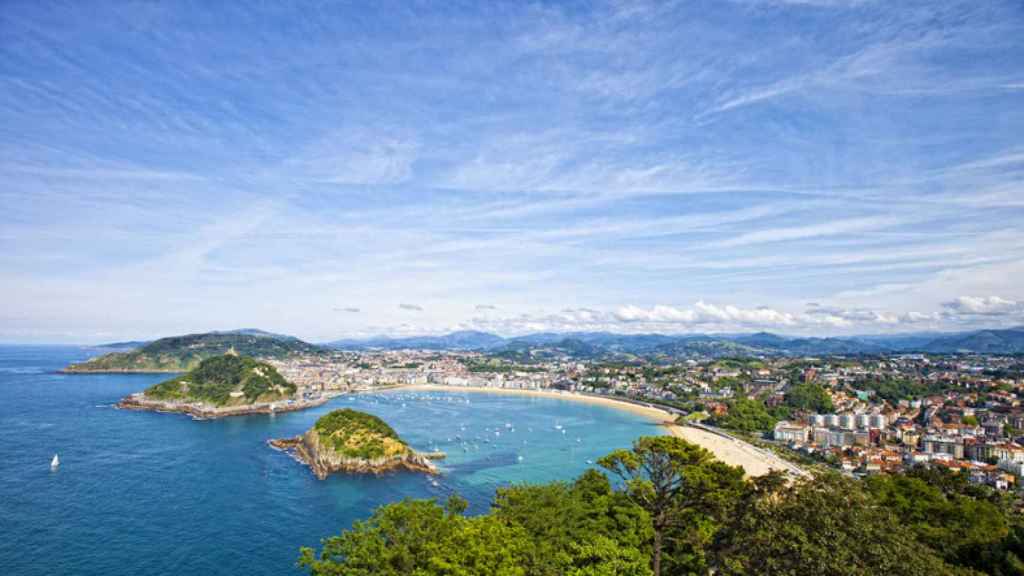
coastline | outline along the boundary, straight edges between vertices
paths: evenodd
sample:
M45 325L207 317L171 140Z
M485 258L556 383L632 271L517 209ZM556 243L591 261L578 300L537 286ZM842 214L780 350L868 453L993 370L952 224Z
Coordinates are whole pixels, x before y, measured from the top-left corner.
M267 441L268 445L277 450L291 454L295 459L309 467L318 480L323 480L333 473L382 475L390 472L403 471L424 473L437 476L440 472L427 455L409 449L409 453L399 456L372 458L362 458L342 456L329 447L324 449L315 428L293 438L273 439Z
M122 399L115 405L119 409L160 412L165 413L183 413L191 415L195 419L214 419L235 416L258 414L272 414L299 411L322 406L336 396L326 395L311 401L300 401L289 404L285 401L234 406L218 407L203 403L187 402L188 403L146 399L142 393L136 393Z
M89 374L172 374L181 373L187 371L182 369L115 369L87 370L71 369L66 368L55 371L59 374L72 374L76 375Z
M702 426L690 425L672 425L667 427L672 435L701 446L710 451L721 461L734 466L739 465L743 467L748 477L757 477L776 470L795 476L805 476L809 474L796 465L767 450L762 449L726 433Z
M674 421L675 416L667 410L651 406L646 406L622 400L563 391L549 390L456 386L421 384L399 386L391 389L423 391L466 392L514 395L540 397L571 400L598 405L602 405L630 412L637 415L645 417L655 423L663 425Z
M774 454L756 447L740 439L702 427L676 424L674 414L665 409L652 406L646 406L615 398L587 395L564 391L436 385L418 385L397 386L391 389L425 391L464 392L518 395L563 399L600 405L627 411L646 418L664 427L670 434L705 448L719 460L730 465L743 467L747 477L761 476L774 469L796 475L807 474L802 469Z

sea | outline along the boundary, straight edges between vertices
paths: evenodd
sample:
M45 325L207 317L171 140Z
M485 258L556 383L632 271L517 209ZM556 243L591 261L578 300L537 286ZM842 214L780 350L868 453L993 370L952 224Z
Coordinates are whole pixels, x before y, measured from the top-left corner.
M103 352L94 348L42 346L0 346L0 573L5 576L199 574L302 575L296 564L300 546L317 547L322 539L340 533L382 505L411 497L444 500L453 493L468 499L471 515L487 512L497 487L521 483L571 481L611 450L627 447L638 437L663 433L658 425L629 411L564 399L470 392L415 392L399 390L344 395L312 410L275 415L251 415L199 422L186 415L118 410L113 406L120 398L163 380L168 375L120 374L64 375L58 369ZM266 440L300 435L325 413L345 406L383 417L414 449L446 451L439 478L406 472L377 476L334 475L322 481L288 454L269 447ZM61 465L52 471L49 462L58 453Z

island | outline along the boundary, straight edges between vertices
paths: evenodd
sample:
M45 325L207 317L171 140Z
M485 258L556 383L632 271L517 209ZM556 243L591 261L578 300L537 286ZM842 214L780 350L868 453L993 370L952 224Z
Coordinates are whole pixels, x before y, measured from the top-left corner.
M442 453L420 454L411 449L388 424L376 416L351 409L339 409L331 412L317 420L314 426L305 433L295 438L269 440L270 446L293 453L299 460L310 466L317 478L322 479L335 472L381 474L387 472L401 470L431 474L438 474L438 469L430 460L444 457Z
M325 352L321 348L291 336L276 334L255 329L228 330L168 337L146 343L135 349L108 353L80 363L72 364L63 369L62 373L176 373L194 369L205 359L232 352L257 358L278 359L298 355L315 355Z
M205 419L248 414L295 411L321 405L330 398L326 394L304 397L297 397L297 387L283 378L272 365L233 352L201 360L196 368L150 387L143 392L130 395L118 403L118 408L187 413L198 419Z

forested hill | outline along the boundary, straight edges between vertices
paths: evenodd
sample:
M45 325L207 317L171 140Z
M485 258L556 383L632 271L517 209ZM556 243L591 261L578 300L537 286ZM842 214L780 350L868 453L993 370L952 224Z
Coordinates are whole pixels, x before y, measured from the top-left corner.
M178 372L190 370L198 366L202 360L233 351L241 355L259 358L280 358L298 354L320 354L324 349L293 337L273 334L254 330L215 332L168 337L148 343L141 347L130 351L109 353L84 362L67 366L65 372Z
M270 365L249 357L228 354L205 359L194 369L186 373L148 388L145 392L145 396L152 399L178 401L198 401L219 406L235 404L250 404L258 402L271 402L291 397L296 393L296 386L288 382Z

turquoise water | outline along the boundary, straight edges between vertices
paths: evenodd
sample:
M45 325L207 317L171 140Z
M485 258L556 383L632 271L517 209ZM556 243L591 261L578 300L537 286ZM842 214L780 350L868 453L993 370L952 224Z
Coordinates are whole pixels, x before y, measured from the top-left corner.
M486 512L497 486L524 481L570 480L589 467L588 462L641 436L660 433L658 426L628 412L566 400L477 393L415 393L398 391L341 397L315 410L272 416L245 416L212 421L193 421L188 416L114 410L116 400L162 379L161 375L60 375L53 371L97 352L83 348L0 346L0 544L0 575L60 574L97 575L181 573L228 574L302 574L294 565L299 545L312 545L369 515L376 506L405 498L444 497L455 491L470 501L470 513ZM322 482L288 455L267 447L266 439L297 435L310 427L319 416L337 407L351 407L384 417L416 450L441 449L449 454L436 487L423 475L399 473L377 478L335 475ZM63 465L52 473L48 462L58 452Z

